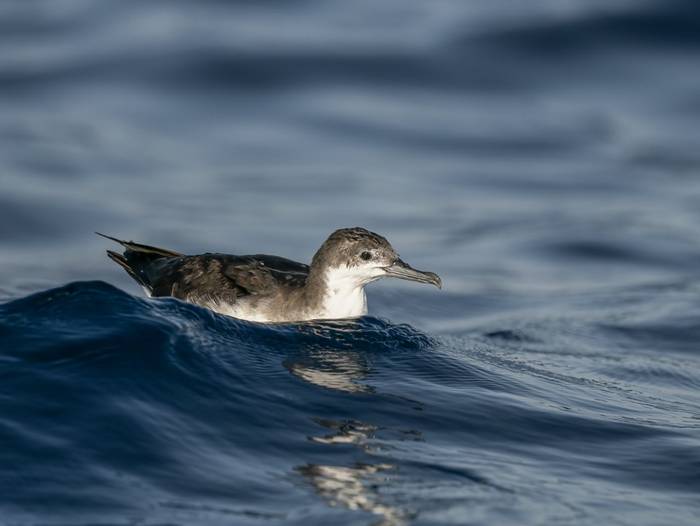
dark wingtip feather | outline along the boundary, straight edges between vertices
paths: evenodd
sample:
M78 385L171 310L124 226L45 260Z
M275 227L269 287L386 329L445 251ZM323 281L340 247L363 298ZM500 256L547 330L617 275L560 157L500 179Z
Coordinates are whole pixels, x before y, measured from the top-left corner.
M95 234L120 244L128 250L139 253L150 254L162 257L179 257L183 254L171 250L133 242L119 239L96 231Z
M114 237L95 231L94 233L102 237L116 242L120 244L124 245L125 242L124 241Z
M106 250L108 257L123 268L131 277L141 285L147 287L149 287L138 274L131 267L126 259L123 255L118 253L111 250Z
M106 250L106 252L109 258L122 265L127 265L126 259L125 259L123 255L111 250Z

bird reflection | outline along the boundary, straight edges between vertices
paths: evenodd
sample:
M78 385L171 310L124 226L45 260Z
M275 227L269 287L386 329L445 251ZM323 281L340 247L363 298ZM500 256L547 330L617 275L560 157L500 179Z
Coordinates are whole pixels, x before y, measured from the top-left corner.
M299 352L285 361L284 365L291 374L305 381L323 388L354 394L375 393L375 388L365 383L372 372L370 350L375 349L376 333L357 322L328 322L321 324L310 324L300 328L298 334L312 336ZM317 494L326 500L330 506L340 506L373 514L378 517L377 525L390 526L399 526L407 523L412 516L407 510L389 503L383 493L391 490L395 465L387 462L359 462L348 466L312 463L296 467L295 471L303 476L313 487ZM326 435L308 437L311 442L327 446L354 445L370 459L381 453L379 442L374 439L381 426L354 420L314 419L316 423L327 429ZM382 427L382 431L394 435L398 434L398 440L421 440L420 433L413 431L392 431ZM422 409L422 404L393 395L384 395L389 399L410 404L418 410Z
M332 506L344 506L351 510L361 510L380 516L378 525L395 526L406 524L411 515L407 511L383 501L380 491L391 483L390 474L380 475L395 469L395 465L388 463L356 463L351 467L315 464L309 464L295 468L312 484L317 493L321 496ZM372 449L368 444L380 427L355 420L338 421L326 419L315 419L316 423L332 431L326 435L308 437L312 442L329 445L354 444L367 453L371 453Z
M385 443L380 446L378 442L372 440L381 428L384 438L390 438L397 441L423 441L422 433L415 430L404 430L381 427L356 420L349 420L337 421L329 419L315 418L314 422L332 431L332 432L323 436L310 436L309 440L316 443L332 445L337 444L353 444L370 454L380 454L391 447Z
M309 350L302 356L284 362L284 366L295 376L315 385L349 393L374 393L374 388L361 382L370 373L370 367L364 358L356 352L349 351L330 350L318 348Z
M355 444L365 449L367 439L372 439L379 427L354 420L342 421L337 421L325 419L314 419L315 422L324 427L333 430L333 432L322 437L313 436L308 438L313 442L325 444Z
M361 510L377 515L381 519L375 524L385 526L399 526L407 523L408 515L404 510L381 502L378 488L380 483L383 479L377 474L394 469L395 465L383 464L356 464L350 467L323 465L307 465L298 467L297 471L307 478L314 487L317 493L325 499L332 506L344 506L351 510Z

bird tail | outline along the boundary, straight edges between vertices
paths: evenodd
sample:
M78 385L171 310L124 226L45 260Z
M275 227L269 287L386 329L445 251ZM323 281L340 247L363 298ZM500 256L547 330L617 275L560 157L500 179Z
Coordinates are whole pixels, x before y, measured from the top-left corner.
M113 241L123 246L128 250L133 252L152 255L162 257L181 257L183 254L170 250L152 246L136 243L132 241L127 241L97 232L94 233L102 237Z
M123 240L97 232L95 232L97 235L113 241L123 246L125 250L123 254L110 250L106 251L109 258L119 265L138 283L142 286L151 291L152 287L145 268L154 261L162 258L179 257L183 254L165 249Z

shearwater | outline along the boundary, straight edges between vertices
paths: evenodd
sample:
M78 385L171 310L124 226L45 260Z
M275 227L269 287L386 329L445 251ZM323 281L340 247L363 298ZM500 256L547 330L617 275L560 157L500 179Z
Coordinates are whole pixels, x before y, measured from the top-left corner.
M220 313L242 319L261 322L285 322L321 319L340 319L358 317L368 313L364 285L383 277L393 277L441 286L441 280L436 273L416 270L402 260L388 241L382 236L360 227L339 229L332 233L314 255L310 265L271 255L233 255L214 253L195 255L184 255L170 250L122 240L102 234L96 234L121 244L126 250L121 254L107 249L108 256L125 269L128 274L143 287L147 294L155 297L170 296L205 307Z

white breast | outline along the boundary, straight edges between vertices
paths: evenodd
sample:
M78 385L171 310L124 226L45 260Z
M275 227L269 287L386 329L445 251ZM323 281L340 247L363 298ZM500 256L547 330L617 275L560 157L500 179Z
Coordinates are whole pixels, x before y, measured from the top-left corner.
M366 280L363 276L357 274L357 270L344 267L336 267L328 270L326 276L327 289L323 302L321 317L328 319L337 319L357 317L367 314L367 303L364 288Z

